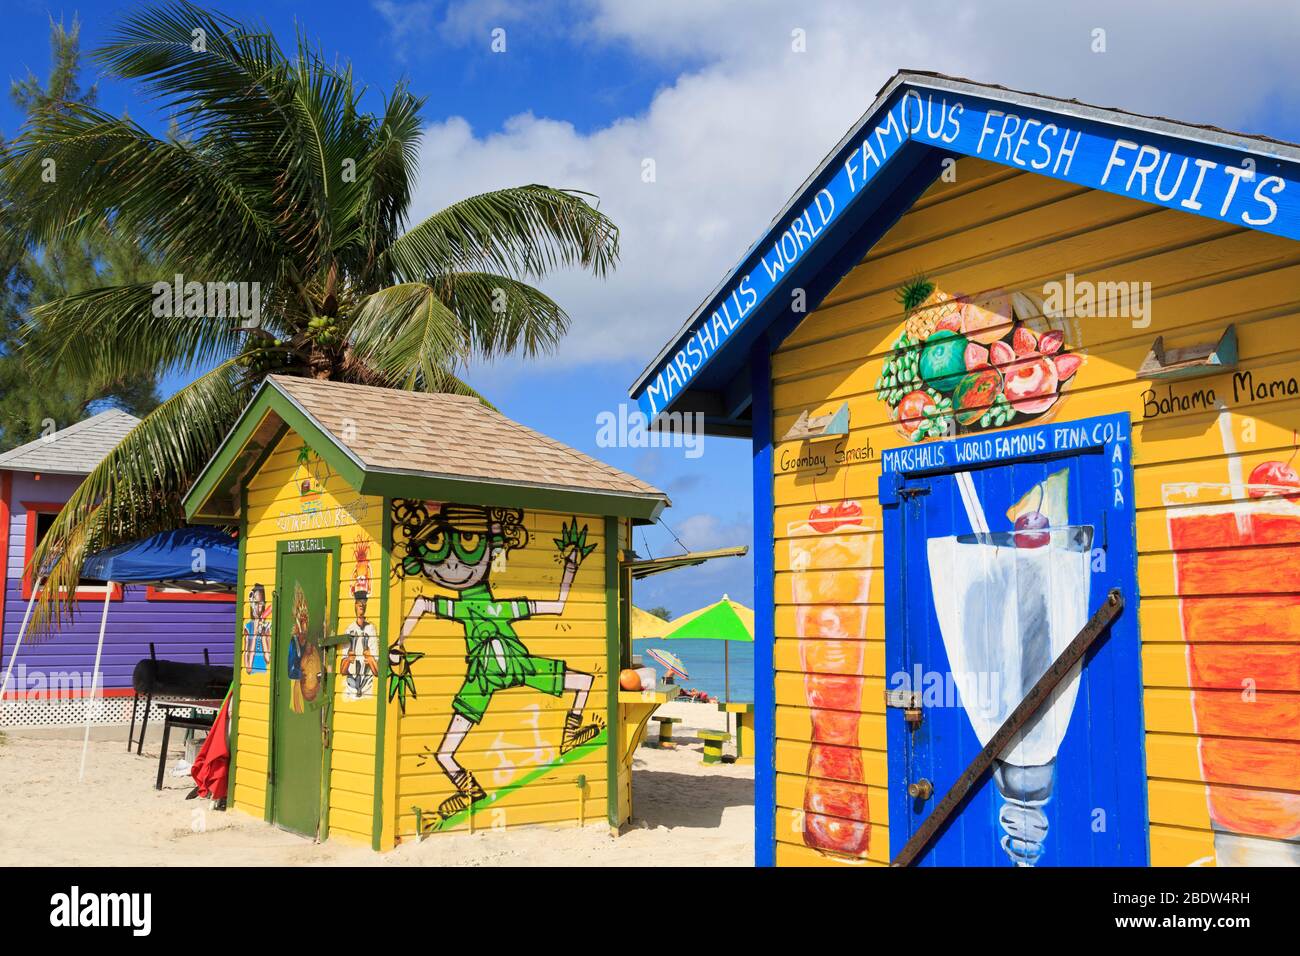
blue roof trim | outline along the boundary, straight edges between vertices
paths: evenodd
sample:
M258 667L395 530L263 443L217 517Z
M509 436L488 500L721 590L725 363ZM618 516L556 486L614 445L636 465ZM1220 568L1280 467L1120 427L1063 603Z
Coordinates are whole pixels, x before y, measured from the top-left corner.
M800 189L769 228L629 391L649 418L674 408L688 389L720 393L722 404L708 410L706 421L716 426L737 419L748 406L748 378L741 373L755 337L779 320L782 339L805 314L792 309L795 291L803 288L805 310L812 310L834 284L818 273L837 259L836 281L857 262L843 263L843 252L861 247L860 258L906 208L888 196L905 182L914 189L918 170L927 174L926 185L940 172L937 156L972 156L1050 177L1294 239L1300 239L1300 148L1284 143L929 75L901 73L887 86L875 104ZM849 235L868 226L869 244ZM883 227L872 216L888 219Z

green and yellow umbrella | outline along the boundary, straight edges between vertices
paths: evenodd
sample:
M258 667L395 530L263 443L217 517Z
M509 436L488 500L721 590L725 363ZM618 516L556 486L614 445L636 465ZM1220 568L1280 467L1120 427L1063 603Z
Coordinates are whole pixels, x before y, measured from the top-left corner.
M683 615L671 621L666 632L655 636L665 639L684 639L721 640L728 643L724 645L724 671L725 693L729 701L729 641L754 642L754 611L725 596L719 601Z

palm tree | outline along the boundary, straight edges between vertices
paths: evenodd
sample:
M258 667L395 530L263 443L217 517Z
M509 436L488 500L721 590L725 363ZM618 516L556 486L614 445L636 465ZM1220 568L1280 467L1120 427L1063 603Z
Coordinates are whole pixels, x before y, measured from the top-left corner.
M33 310L29 355L38 367L107 382L182 370L197 377L151 412L79 487L32 556L33 567L48 568L48 586L33 625L46 628L68 610L60 591L75 586L84 554L181 523L180 499L268 373L291 374L416 390L476 394L458 377L469 359L510 354L533 356L555 350L569 324L563 308L529 284L557 268L577 266L603 278L618 261L618 229L578 191L529 184L465 198L407 229L407 214L418 163L422 101L400 83L385 97L382 115L365 112L349 65L332 65L300 35L290 58L270 33L179 0L132 13L95 57L109 75L137 82L175 119L168 137L158 138L134 122L76 102L38 111L0 159L6 219L20 221L29 243L68 242L92 233L106 221L139 242L185 281L259 283L261 323L158 307L153 282L100 287L56 299Z

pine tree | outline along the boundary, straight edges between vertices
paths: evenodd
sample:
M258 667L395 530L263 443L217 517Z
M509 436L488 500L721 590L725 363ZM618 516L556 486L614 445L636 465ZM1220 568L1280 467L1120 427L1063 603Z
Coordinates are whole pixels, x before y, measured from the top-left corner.
M28 328L31 307L106 284L144 281L162 275L163 269L145 250L119 235L106 220L89 236L78 241L50 242L38 248L26 248L18 241L9 238L0 257L0 451L33 440L51 427L62 428L111 405L141 416L159 403L155 378L146 376L116 381L92 381L67 372L35 373L21 347L41 331ZM45 83L32 73L11 84L11 99L27 116L73 104L92 107L98 99L97 87L81 88L80 22L74 18L70 28L51 20L51 72ZM5 218L21 219L23 211L5 199Z

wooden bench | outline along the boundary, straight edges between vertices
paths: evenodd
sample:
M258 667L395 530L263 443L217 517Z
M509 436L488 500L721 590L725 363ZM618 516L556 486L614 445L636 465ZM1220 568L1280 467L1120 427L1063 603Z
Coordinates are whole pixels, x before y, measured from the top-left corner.
M659 731L657 743L647 743L646 746L655 747L662 749L674 749L676 744L673 738L673 725L681 722L681 718L656 715L652 718L659 722Z
M723 759L723 745L731 740L731 734L723 731L705 730L700 730L696 732L703 743L703 754L702 763L707 764L714 764L721 763Z

